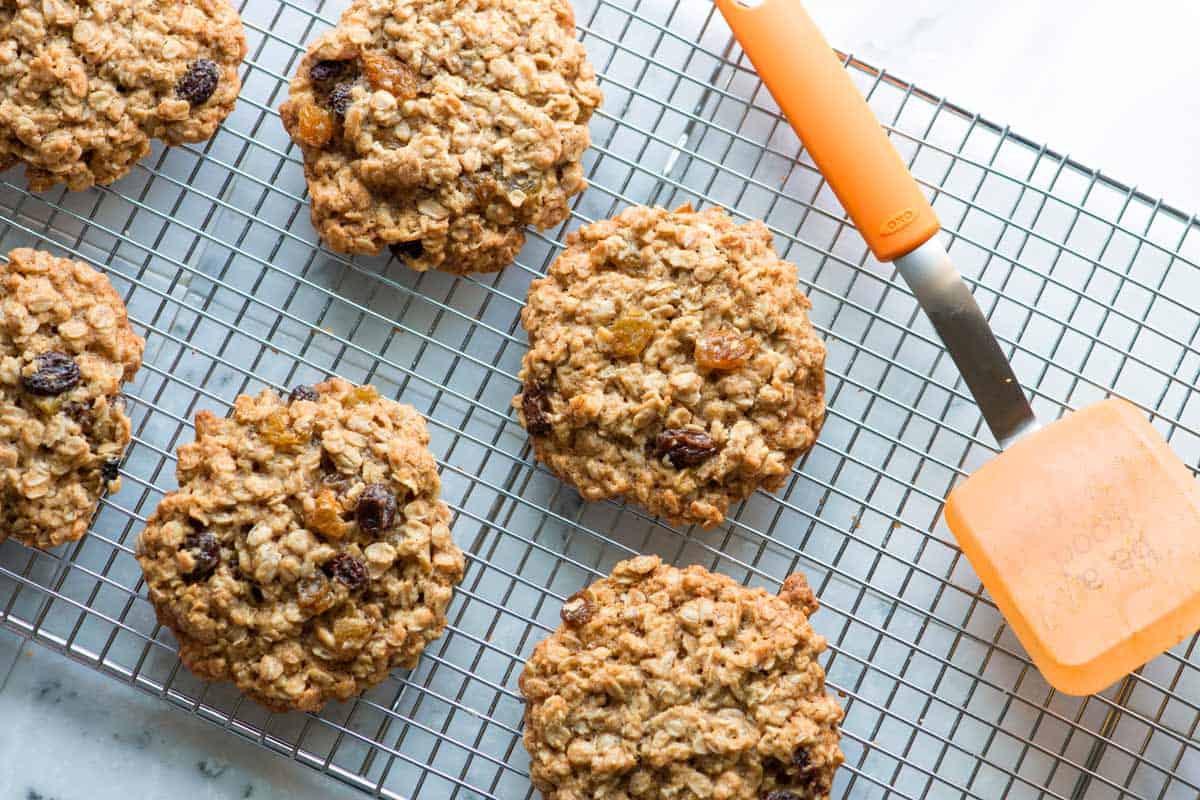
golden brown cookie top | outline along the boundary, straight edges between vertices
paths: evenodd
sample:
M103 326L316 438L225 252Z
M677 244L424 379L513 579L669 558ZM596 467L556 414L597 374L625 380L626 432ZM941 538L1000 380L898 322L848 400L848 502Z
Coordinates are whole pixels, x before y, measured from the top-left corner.
M776 256L767 227L759 221L738 225L718 207L696 212L685 206L679 209L632 207L613 218L581 227L542 279L533 282L522 318L531 343L520 373L523 389L513 402L541 460L590 500L624 496L673 521L711 526L721 522L730 503L747 498L756 488L781 486L795 459L812 446L824 420L824 346L808 320L809 301L798 286L796 267Z
M373 389L333 379L312 387L299 386L286 398L268 390L255 397L239 396L229 419L201 411L196 418L196 441L180 447L177 474L180 488L164 497L140 538L138 554L158 616L179 638L182 661L205 679L234 681L249 696L270 708L316 710L331 698L344 699L383 680L391 666L413 666L426 644L441 635L453 586L461 579L465 560L450 536L450 510L439 498L440 484L424 420L413 408L382 397Z
M0 266L0 534L43 548L79 539L86 531L103 490L119 490L118 466L132 432L120 395L123 382L130 380L140 367L145 343L131 328L124 303L105 276L84 263L25 248L10 251L7 264Z
M390 245L414 270L439 269L457 273L498 270L510 263L522 245L526 224L545 228L567 217L567 199L585 187L580 160L589 143L587 124L601 97L593 69L576 34L569 0L355 0L335 28L314 41L300 65L281 113L287 131L303 150L315 228L335 251L375 254Z
M519 682L527 703L524 740L530 754L532 781L547 800L611 797L686 800L828 800L834 774L844 758L838 746L842 708L825 692L824 671L817 660L826 643L807 622L817 605L802 575L791 575L777 597L696 566L680 569L662 564L657 556L644 556L617 563L610 577L598 581L563 603L561 627L535 649Z
M107 0L101 3L64 0L19 0L0 5L0 166L25 161L28 186L38 192L63 182L74 190L112 182L128 173L136 161L149 153L151 137L173 144L206 140L232 110L241 87L237 70L247 50L240 18L228 0Z

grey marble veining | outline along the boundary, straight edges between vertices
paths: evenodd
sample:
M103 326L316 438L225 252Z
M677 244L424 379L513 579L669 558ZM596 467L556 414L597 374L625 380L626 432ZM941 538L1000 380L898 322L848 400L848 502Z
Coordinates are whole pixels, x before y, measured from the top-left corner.
M0 800L294 800L298 798L351 798L363 795L312 770L305 769L203 721L188 716L151 697L90 670L40 646L26 643L10 631L0 631L0 674L4 675L0 698L0 749L4 766L0 770Z

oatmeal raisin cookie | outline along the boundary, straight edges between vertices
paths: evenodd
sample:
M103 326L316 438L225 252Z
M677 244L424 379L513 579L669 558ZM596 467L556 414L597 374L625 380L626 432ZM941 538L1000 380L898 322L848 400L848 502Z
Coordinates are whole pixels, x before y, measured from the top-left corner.
M40 192L62 182L74 191L112 182L128 173L136 161L149 154L151 137L172 145L208 139L233 108L241 86L237 70L247 50L240 18L228 0L13 0L0 4L0 169L24 161L29 188Z
M544 278L533 282L522 318L531 343L520 372L523 390L513 401L539 460L591 500L624 496L675 522L711 526L721 522L730 504L745 499L758 488L778 489L789 473L793 462L813 445L824 420L824 347L808 318L809 301L798 287L796 267L776 256L767 227L759 221L738 225L720 208L695 212L686 206L676 210L636 207L579 229Z
M439 269L456 273L499 270L513 260L523 243L526 224L545 229L568 215L567 200L586 187L580 160L589 143L588 120L602 98L593 69L576 37L570 0L355 0L336 26L312 44L300 65L281 111L284 126L302 149L314 227L335 251L373 255L388 245L415 270Z
M664 564L653 555L617 563L612 575L573 596L561 607L562 626L535 649L519 681L527 702L524 742L530 755L532 781L547 800L579 800L602 797L655 800L829 800L834 773L844 759L838 745L842 709L825 691L823 670L817 660L826 644L807 621L818 605L802 575L789 576L777 597L696 566L681 570Z
M391 666L413 667L427 644L442 634L453 588L462 578L465 558L451 538L449 508L439 498L440 484L424 420L413 408L381 397L375 390L334 379L311 387L299 386L285 398L266 390L257 397L239 396L229 419L201 411L196 418L197 441L179 448L177 474L180 488L163 498L140 538L138 555L159 620L177 634L182 662L203 679L232 681L247 695L272 710L316 710L332 699L345 699L384 680Z
M0 539L10 536L30 545L46 548L79 539L86 532L102 491L118 492L120 459L131 438L131 426L120 395L122 383L131 380L141 364L145 342L132 331L123 301L103 274L83 263L24 248L10 251L7 264L0 265Z

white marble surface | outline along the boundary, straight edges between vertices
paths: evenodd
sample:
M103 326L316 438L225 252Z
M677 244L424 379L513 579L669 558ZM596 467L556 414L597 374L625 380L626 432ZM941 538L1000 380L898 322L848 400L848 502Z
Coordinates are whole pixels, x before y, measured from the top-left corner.
M807 7L836 46L1034 139L1188 212L1200 211L1200 97L1195 85L1200 56L1195 34L1200 28L1200 4L1192 0L1063 0L1054 3L1041 0L912 0L902 4L884 0L807 0Z
M285 760L199 719L191 718L155 698L98 674L40 646L27 644L11 632L0 629L0 749L6 765L0 771L1 800L196 800L290 800L294 798L359 798L362 794L318 773Z
M809 0L811 9L836 45L1035 138L1186 209L1200 209L1200 148L1195 147L1195 121L1200 119L1200 92L1195 92L1197 50L1191 40L1200 26L1200 6L1191 0L1152 0L1135 5L1108 0L1045 2L1041 0L912 0L903 6L881 0ZM125 800L129 798L222 798L361 797L358 793L152 698L0 631L0 750L7 766L0 773L0 800Z

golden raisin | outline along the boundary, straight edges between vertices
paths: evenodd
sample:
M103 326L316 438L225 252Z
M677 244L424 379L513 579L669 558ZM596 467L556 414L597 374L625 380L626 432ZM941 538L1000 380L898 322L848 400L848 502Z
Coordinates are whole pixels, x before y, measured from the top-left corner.
M734 370L744 365L754 353L758 343L751 337L744 335L732 328L723 328L704 333L697 339L694 354L697 363L700 367L713 370L728 371Z
M310 615L320 614L332 607L336 601L336 595L332 590L329 581L323 573L318 572L311 576L299 580L297 586L297 597L299 606Z
M648 345L654 336L654 326L650 319L641 315L626 315L616 320L609 329L612 336L610 347L613 354L619 357L638 357Z
M356 386L342 400L343 406L350 407L371 402L379 398L379 393L371 386Z
M335 492L328 488L324 488L316 496L312 510L306 509L306 526L311 530L329 539L340 539L346 534L349 524L342 517L342 508Z
M321 147L328 143L333 136L335 123L332 114L328 111L315 105L305 105L299 110L298 127L298 135L302 144L312 147Z
M30 404L41 412L46 415L53 415L61 409L66 409L68 406L62 402L61 398L51 397L40 397L34 396L30 398Z
M409 66L388 53L378 50L363 52L362 59L364 72L373 89L386 91L400 99L416 97L417 76Z
M273 446L288 449L304 444L311 437L309 437L294 429L290 416L286 411L277 411L265 418L259 425L259 433L263 439Z

